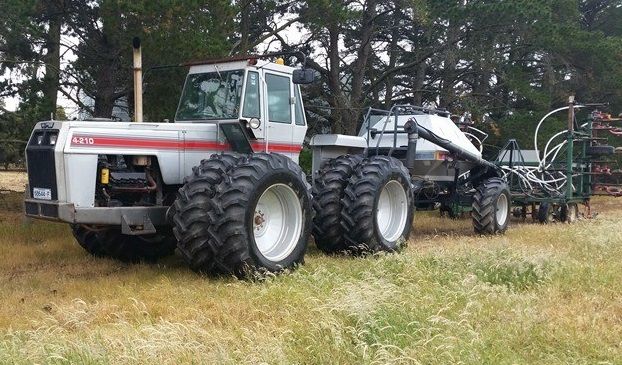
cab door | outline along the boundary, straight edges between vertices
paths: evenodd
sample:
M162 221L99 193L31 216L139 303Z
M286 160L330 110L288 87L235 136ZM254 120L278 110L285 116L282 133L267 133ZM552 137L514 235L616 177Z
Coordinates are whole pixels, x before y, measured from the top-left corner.
M294 145L293 141L294 129L294 101L291 75L271 70L264 70L265 89L266 101L267 128L265 139L268 151L273 152L281 153L291 158L297 158L298 153L294 150L299 147Z

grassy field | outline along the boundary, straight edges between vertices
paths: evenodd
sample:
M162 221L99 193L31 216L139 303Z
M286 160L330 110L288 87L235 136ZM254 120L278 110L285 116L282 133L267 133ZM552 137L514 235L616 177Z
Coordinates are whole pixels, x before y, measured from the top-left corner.
M609 199L596 202L597 220L583 220L573 225L557 224L549 226L515 222L506 235L487 238L472 235L469 220L450 221L429 213L417 213L410 245L400 254L361 258L327 257L311 246L305 265L293 273L255 282L200 277L188 270L177 256L155 265L126 265L114 261L89 257L73 240L65 225L26 221L17 213L4 211L0 217L0 364L63 363L232 364L386 364L390 363L543 364L622 364L622 208L616 207L622 200Z

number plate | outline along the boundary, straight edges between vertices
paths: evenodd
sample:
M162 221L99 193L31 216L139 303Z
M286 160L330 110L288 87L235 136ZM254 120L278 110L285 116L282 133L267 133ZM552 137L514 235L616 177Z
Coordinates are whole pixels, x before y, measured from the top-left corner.
M52 198L51 189L45 188L40 188L34 187L33 190L33 198L36 199L47 200L51 200Z

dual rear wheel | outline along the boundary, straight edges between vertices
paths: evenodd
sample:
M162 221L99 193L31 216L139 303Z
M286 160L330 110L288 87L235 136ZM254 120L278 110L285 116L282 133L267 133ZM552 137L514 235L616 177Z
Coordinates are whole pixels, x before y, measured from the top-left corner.
M556 221L568 223L573 223L577 221L579 217L579 211L577 203L555 204L547 202L544 202L540 204L536 213L536 219L543 224L550 224L556 222Z
M328 161L320 170L314 184L313 193L314 197L313 204L315 215L313 222L313 232L318 248L327 253L335 253L340 252L357 254L382 251L396 251L404 244L410 233L414 210L413 195L409 173L400 161L392 157L384 156L374 156L367 158L357 155L344 155Z

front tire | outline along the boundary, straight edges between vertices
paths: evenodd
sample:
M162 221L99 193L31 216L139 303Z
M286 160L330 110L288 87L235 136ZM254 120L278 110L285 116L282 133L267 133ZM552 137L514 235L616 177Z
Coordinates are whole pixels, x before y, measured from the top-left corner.
M349 250L354 253L359 253L385 251L393 252L399 249L401 244L407 239L411 230L414 211L413 194L409 172L400 161L392 157L384 156L372 156L361 163L350 180L345 190L342 213L344 236Z
M178 191L176 200L169 210L169 215L174 227L173 231L178 241L177 246L180 253L192 270L204 272L215 271L213 257L216 250L208 232L210 224L209 212L211 208L210 202L215 193L216 186L222 182L233 166L241 160L243 155L232 153L213 154L209 159L202 160L200 165L193 167L193 173L185 179L185 184Z
M303 262L311 227L311 217L310 196L305 176L299 166L286 156L269 153L256 153L237 165L231 170L227 179L219 185L212 201L213 207L209 214L212 222L209 233L215 249L214 266L220 273L233 274L239 277L262 271L277 272L294 267Z
M503 233L507 228L509 223L510 207L511 202L510 193L506 182L500 178L494 177L486 180L477 188L473 198L472 211L472 218L474 231L479 234L492 234Z
M133 236L129 235L125 235L121 233L121 228L116 226L99 228L93 228L82 225L75 224L71 226L73 234L77 242L90 254L97 257L107 257L119 260L123 262L137 262L142 261L153 262L163 257L173 254L176 246L176 241L171 232L158 233L154 234Z

